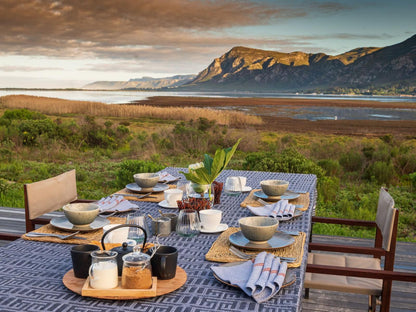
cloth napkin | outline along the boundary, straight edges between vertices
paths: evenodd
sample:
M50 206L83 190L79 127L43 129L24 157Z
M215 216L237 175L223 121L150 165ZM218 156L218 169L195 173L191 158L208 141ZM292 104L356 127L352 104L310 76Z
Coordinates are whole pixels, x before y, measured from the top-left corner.
M112 212L116 211L121 212L128 211L132 209L137 209L138 207L136 204L132 203L124 198L123 196L109 196L107 197L101 198L97 203L99 207L100 213L107 212Z
M178 178L174 176L169 173L164 171L159 173L159 182L163 182L167 183L172 182L178 180Z
M266 252L260 252L254 260L250 260L234 266L215 266L211 267L214 273L221 279L231 284L239 286L247 295L252 297L257 303L262 303L267 301L277 294L282 287L286 275L287 267L287 262L280 262L280 258Z
M247 208L255 215L262 216L270 216L279 219L290 219L293 217L295 210L295 205L289 203L288 200L281 200L276 203L271 204L260 207L255 207L248 205L247 204Z

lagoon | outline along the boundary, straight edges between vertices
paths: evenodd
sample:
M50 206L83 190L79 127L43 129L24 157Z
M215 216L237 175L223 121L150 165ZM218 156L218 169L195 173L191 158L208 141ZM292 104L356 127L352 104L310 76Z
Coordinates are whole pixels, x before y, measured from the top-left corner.
M272 93L232 92L189 92L167 91L98 91L76 90L14 90L0 90L0 96L21 94L26 95L58 98L72 100L100 102L108 104L124 104L144 100L150 97L159 96L196 97L229 98L242 98L246 97L263 98L293 98L304 99L361 100L384 102L399 102L416 103L416 97L382 96L363 96L308 94ZM319 106L303 107L279 106L263 107L262 112L258 110L259 106L237 106L229 107L216 107L222 109L228 109L239 110L258 115L264 115L280 117L288 117L296 119L319 120L391 120L416 120L416 109L382 108L366 108L330 107Z

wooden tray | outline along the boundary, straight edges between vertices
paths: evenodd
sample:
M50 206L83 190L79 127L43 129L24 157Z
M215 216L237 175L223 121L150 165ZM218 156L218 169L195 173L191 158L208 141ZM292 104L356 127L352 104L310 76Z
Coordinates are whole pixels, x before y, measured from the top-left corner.
M113 295L121 298L126 297L147 298L156 296L157 284L157 277L152 277L152 287L148 289L126 289L121 287L121 277L119 277L119 283L117 287L112 289L95 289L90 286L90 281L89 276L85 281L84 285L81 291L81 295L89 297L102 296L107 296L109 292Z
M124 295L122 296L111 293L107 295L91 295L91 297L102 299L123 300L130 300L134 299L147 298L164 295L174 291L178 289L185 284L187 279L187 275L185 271L181 268L177 266L175 278L168 280L158 280L157 282L156 295L142 296L139 297L135 296L130 296ZM82 296L82 289L86 280L87 279L77 278L75 277L72 269L66 273L63 278L63 284L70 290Z

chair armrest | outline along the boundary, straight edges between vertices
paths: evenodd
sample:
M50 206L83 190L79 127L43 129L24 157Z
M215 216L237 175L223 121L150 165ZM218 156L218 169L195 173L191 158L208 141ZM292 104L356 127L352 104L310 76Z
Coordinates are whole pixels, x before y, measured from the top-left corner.
M347 268L343 267L322 265L312 264L307 264L306 272L312 273L325 274L335 275L350 276L367 278L380 279L401 281L410 282L416 282L416 274L414 273L402 272L383 270L364 269L358 268Z
M376 227L376 223L373 221L360 220L348 219L333 218L323 217L319 217L313 216L312 218L312 222L319 223L340 224L344 225L357 226Z
M351 246L336 244L331 244L315 243L311 242L308 247L309 251L314 250L326 251L335 252L349 253L364 254L371 255L379 257L381 256L385 256L386 252L385 250L381 248L369 247Z

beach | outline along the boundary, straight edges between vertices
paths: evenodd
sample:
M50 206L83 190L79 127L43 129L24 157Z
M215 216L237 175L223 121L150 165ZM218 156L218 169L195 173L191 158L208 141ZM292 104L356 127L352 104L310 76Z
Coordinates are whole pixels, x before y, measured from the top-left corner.
M286 117L262 116L264 122L262 125L250 126L253 130L263 130L278 131L290 133L307 133L362 136L375 137L389 135L412 138L416 137L416 121L394 121L388 120L384 121L376 120L320 120L312 121L308 120L294 119ZM326 106L340 107L363 108L361 107L382 108L416 109L416 103L408 102L389 102L357 100L321 99L299 99L277 98L219 98L187 97L165 96L156 96L143 100L137 101L133 104L149 105L152 106L177 106L210 107L214 108L219 107L258 106L261 110L268 109L263 106L287 106L300 108L309 106L328 107Z

